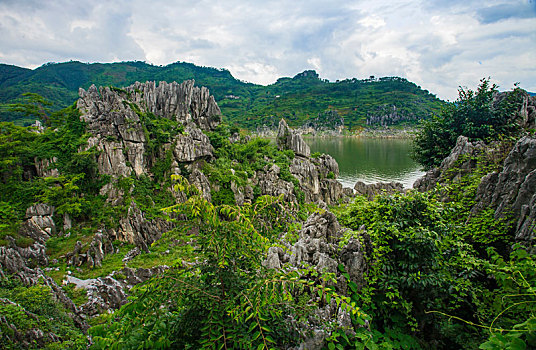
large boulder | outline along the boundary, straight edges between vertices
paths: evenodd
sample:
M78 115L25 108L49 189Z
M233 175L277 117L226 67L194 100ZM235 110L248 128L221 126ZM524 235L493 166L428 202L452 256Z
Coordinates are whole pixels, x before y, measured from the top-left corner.
M381 182L370 184L366 184L362 181L358 181L354 186L355 194L358 195L363 196L372 201L376 195L381 194L387 194L389 195L397 193L404 193L404 189L403 184L395 181L389 182Z
M281 119L279 123L277 138L277 145L280 150L292 150L296 155L306 157L310 157L310 148L305 142L300 134L290 128L284 119Z

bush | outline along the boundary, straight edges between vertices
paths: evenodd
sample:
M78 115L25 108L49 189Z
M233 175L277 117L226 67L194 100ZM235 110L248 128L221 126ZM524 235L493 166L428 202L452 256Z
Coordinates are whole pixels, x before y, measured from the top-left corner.
M503 98L497 98L498 88L495 84L490 84L489 79L482 79L481 83L476 91L460 88L458 100L444 108L439 115L423 122L414 140L414 158L426 168L438 166L445 157L449 155L456 142L458 136L462 135L468 137L470 141L479 140L489 141L498 138L502 135L510 136L520 131L520 127L516 122L516 112L520 109L522 101L522 90L517 87Z

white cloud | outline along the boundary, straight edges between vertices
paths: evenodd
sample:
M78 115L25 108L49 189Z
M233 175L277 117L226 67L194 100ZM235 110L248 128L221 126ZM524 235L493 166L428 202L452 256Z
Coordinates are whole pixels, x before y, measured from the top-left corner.
M0 62L35 68L45 62L75 59L83 61L146 60L157 65L181 61L229 69L239 79L265 84L274 82L278 77L294 75L306 69L316 69L322 78L333 80L358 77L398 75L411 80L443 98L456 99L458 84L475 88L481 78L491 76L506 90L518 81L528 90L536 91L536 5L534 0L491 0L484 2L469 0L432 0L322 1L318 0L274 1L205 0L191 1L138 0L104 1L71 1L2 0L0 4Z

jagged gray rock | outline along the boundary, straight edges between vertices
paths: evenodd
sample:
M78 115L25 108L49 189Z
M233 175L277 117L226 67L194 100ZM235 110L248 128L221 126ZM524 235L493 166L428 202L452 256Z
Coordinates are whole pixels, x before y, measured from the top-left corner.
M158 266L158 267L147 269L144 268L134 269L126 267L107 276L94 279L88 279L84 280L68 275L63 282L65 284L73 283L77 289L85 289L88 301L79 307L80 312L86 316L91 317L96 316L104 312L114 310L119 308L127 302L127 297L128 293L133 286L146 281L157 274L161 273L167 269L167 266Z
M80 241L77 241L72 252L66 254L65 257L67 264L77 267L84 265L93 268L102 266L102 261L105 255L115 252L110 240L107 239L105 235L101 231L96 233L92 241L85 247L89 246L87 250L84 247Z
M381 182L370 184L366 184L362 181L358 181L354 186L354 188L356 195L366 196L369 200L373 200L376 195L381 194L387 194L404 193L405 191L402 183L394 182L394 181L386 183L385 182Z
M281 119L279 123L277 138L277 145L280 150L292 150L296 155L306 157L310 157L310 149L303 139L300 134L290 128L284 119Z
M158 218L152 219L148 219L142 211L137 206L135 202L131 202L130 206L128 210L127 216L119 221L119 226L116 230L110 229L109 232L109 236L111 240L118 240L131 243L136 245L141 249L147 251L151 243L160 238L163 233L169 231L173 226L171 222Z
M38 203L28 208L26 212L25 220L22 224L19 230L19 234L31 238L39 243L44 244L50 237L52 235L56 233L56 226L52 217L54 213L54 207L48 205L43 203Z
M77 106L82 114L80 118L87 123L87 131L92 135L88 140L87 149L94 147L98 152L96 158L99 174L111 175L113 179L134 175L138 176L150 174L150 168L159 154L173 147L174 163L191 162L199 159L212 157L213 149L208 138L203 132L213 130L220 121L221 113L212 96L210 96L207 89L194 87L194 81L187 81L181 84L161 82L157 87L154 82L136 83L122 90L105 87L98 89L93 85L86 91L80 88ZM140 116L146 112L175 121L184 126L184 132L180 133L154 153L150 153L146 134ZM110 201L115 201L123 195L111 184L107 184L101 191L103 195L108 195Z
M66 296L61 287L57 285L53 279L44 273L42 269L37 266L28 267L28 263L36 264L37 261L44 266L48 264L48 257L44 245L36 243L26 248L16 247L13 241L9 247L0 247L0 275L10 274L15 278L19 279L23 284L28 286L42 284L50 287L55 299L65 306L74 322L76 326L85 331L90 327L82 317L80 311L72 301Z
M294 185L290 182L282 180L279 176L281 169L275 164L271 165L268 165L264 167L263 171L257 171L256 176L252 181L253 185L258 185L263 195L267 195L276 196L283 195L286 201L296 202L297 200L294 194Z
M59 172L57 168L55 166L56 161L57 163L57 159L58 158L54 157L50 159L39 159L35 158L34 161L35 166L37 175L39 177L57 177L59 176Z
M210 183L208 179L200 169L194 168L189 177L188 182L198 188L202 195L207 201L211 202L211 190Z
M536 138L529 136L524 136L519 139L504 158L504 146L497 142L487 145L482 142L469 142L465 136L459 136L455 146L448 157L442 162L440 167L432 170L423 177L415 182L414 187L420 191L426 191L432 189L438 183L449 181L457 181L464 175L469 173L477 167L477 158L481 158L488 162L497 162L504 159L499 170L486 174L480 181L475 198L476 203L471 209L472 214L476 214L487 208L492 208L496 219L509 215L515 219L515 237L517 241L526 243L530 247L535 247L536 209L535 211L536 195Z
M524 135L514 146L506 158L500 171L491 173L483 177L477 190L476 203L472 210L474 214L487 207L495 208L495 218L503 217L508 214L516 218L516 240L526 242L533 246L536 226L536 211L535 207L536 199L536 138Z
M180 84L175 82L169 83L162 81L157 86L155 82L140 83L138 82L124 89L131 95L132 101L141 106L146 106L147 110L156 115L176 120L185 124L191 121L195 123L200 129L207 131L213 130L221 121L221 112L213 97L207 88L194 86L194 80L189 80Z
M81 280L72 276L67 276L67 279L63 282L67 284L71 283L75 284L77 288L85 288L88 299L87 302L80 306L80 312L87 316L91 317L96 316L106 311L117 309L121 306L126 303L127 296L123 287L119 282L110 276L104 277L100 277L96 279Z
M347 290L347 281L338 269L338 265L342 263L352 282L356 283L359 287L363 286L363 277L366 270L366 263L361 243L356 239L351 239L341 249L338 245L345 230L339 223L335 215L327 210L310 215L299 232L299 240L292 245L282 240L282 244L285 248L278 246L270 247L263 265L268 268L292 268L308 266L312 266L319 272L326 272L335 274L337 282L331 285L336 288L338 293L344 294ZM331 320L337 320L338 325L351 331L351 321L348 313L337 306L336 301L332 301L316 311L315 317L310 318L305 334L311 333L315 334L306 338L304 342L295 349L321 349L325 344L325 339L329 334L329 329L323 328Z
M422 177L416 180L413 186L413 188L421 192L429 191L435 187L437 183L442 183L448 180L457 181L464 175L475 169L476 165L475 157L485 151L486 147L482 141L469 142L468 138L464 136L458 136L455 147L451 151L448 157L444 159L439 167L430 170ZM456 165L457 171L446 171L453 168Z

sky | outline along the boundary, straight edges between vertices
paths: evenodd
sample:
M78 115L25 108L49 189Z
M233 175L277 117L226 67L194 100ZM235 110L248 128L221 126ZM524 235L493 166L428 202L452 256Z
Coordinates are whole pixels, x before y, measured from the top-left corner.
M63 62L71 60L90 62L144 61L156 65L165 65L179 61L190 62L199 65L227 69L238 79L264 85L273 83L280 77L293 76L307 69L315 69L322 78L333 81L351 78L394 76L404 77L446 100L455 100L459 86L475 89L482 78L488 77L503 90L509 90L517 83L526 90L536 92L536 0L375 0L371 1L263 0L200 0L194 1L172 0L76 0L0 0L0 62L33 69L47 62Z

